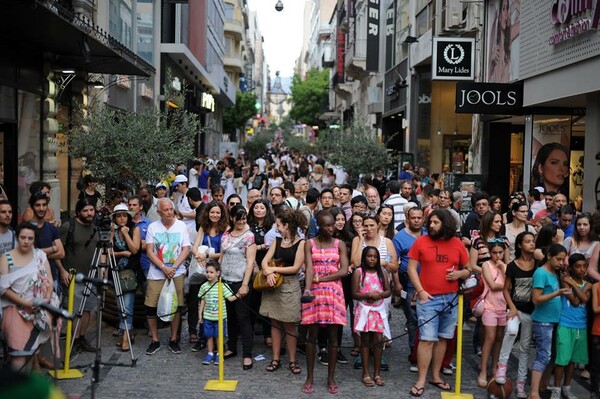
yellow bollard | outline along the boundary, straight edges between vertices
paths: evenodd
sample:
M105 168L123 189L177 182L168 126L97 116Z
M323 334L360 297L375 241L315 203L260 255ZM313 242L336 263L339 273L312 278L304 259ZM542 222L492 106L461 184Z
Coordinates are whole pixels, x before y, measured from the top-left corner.
M81 378L83 377L83 373L76 369L70 369L70 357L72 348L71 347L72 325L73 321L68 319L66 327L66 336L65 353L64 370L49 370L48 373L57 379L68 379ZM67 309L69 313L73 313L75 282L74 274L72 272L69 286L68 309Z
M456 359L456 369L455 388L455 392L442 392L441 395L442 399L472 399L475 397L471 394L465 393L460 393L461 387L462 357L463 323L463 303L464 301L462 292L458 296L458 318L457 336Z
M218 344L217 342L219 361L218 370L219 376L219 380L208 380L204 388L205 390L220 391L235 391L237 387L238 381L236 380L224 380L224 360L223 353L224 355L223 316L223 284L221 279L219 276L218 287Z

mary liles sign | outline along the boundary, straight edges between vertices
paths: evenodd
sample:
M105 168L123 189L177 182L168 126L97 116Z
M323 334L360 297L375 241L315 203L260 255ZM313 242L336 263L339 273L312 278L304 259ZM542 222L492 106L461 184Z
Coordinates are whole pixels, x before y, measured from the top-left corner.
M434 37L433 41L432 80L474 80L474 60L475 38Z

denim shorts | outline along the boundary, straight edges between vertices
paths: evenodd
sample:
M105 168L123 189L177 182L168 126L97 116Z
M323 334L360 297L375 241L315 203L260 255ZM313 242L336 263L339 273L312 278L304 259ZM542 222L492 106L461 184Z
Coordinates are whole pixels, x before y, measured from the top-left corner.
M205 318L203 321L203 337L208 338L218 338L218 321L207 320ZM225 318L223 321L223 332L224 332L223 336L227 338L227 321Z
M531 367L531 370L543 372L551 360L551 355L553 336L553 332L555 325L554 323L532 322L535 341L535 346L536 350L535 359Z
M433 299L423 303L417 300L416 309L419 328L419 340L424 341L438 341L439 338L449 339L453 338L457 322L458 307L457 306L458 296L454 293L433 295Z

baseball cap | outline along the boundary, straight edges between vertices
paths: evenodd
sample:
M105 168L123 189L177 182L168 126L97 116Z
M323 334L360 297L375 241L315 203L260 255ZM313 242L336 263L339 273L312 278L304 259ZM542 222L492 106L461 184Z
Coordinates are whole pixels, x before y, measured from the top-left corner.
M159 189L162 188L167 189L167 187L165 183L161 182L160 181L157 185L156 183L155 189Z
M540 186L537 186L533 188L543 194L545 192L544 188Z
M182 174L178 175L177 175L174 180L172 186L173 184L173 187L177 186L180 183L186 182L187 184L188 180L187 177L184 175L180 175Z

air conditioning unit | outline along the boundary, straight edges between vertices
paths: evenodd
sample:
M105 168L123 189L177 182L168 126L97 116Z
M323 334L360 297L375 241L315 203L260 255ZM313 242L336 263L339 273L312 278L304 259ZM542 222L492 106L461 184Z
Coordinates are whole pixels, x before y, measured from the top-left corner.
M437 12L435 24L436 30L436 34L442 35L451 31L462 29L464 28L463 10L467 4L463 5L461 0L437 0Z

